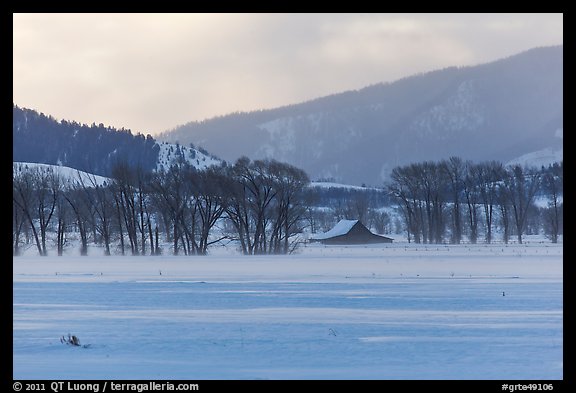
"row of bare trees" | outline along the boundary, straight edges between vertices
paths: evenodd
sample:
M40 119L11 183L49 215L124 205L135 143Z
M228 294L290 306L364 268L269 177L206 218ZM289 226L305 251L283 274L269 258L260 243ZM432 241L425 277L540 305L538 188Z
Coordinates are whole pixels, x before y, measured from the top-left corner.
M210 245L224 239L238 240L244 254L291 253L297 244L292 236L302 231L302 190L310 182L305 172L293 166L272 160L257 161L241 158L232 166L213 167L200 171L183 162L176 163L167 170L149 173L119 162L113 169L113 177L103 183L95 176L78 173L71 179L62 176L50 167L15 165L13 173L13 254L19 255L23 245L34 243L40 255L47 255L49 234L55 234L58 255L62 255L70 233L78 233L81 255L87 255L89 239L102 244L106 255L110 255L114 246L123 255L156 255L161 253L161 241L170 242L172 254L205 255ZM229 222L229 231L220 230L217 237L212 230L222 219Z
M485 242L492 243L496 214L500 218L504 242L508 242L513 226L519 243L521 244L531 210L535 208L534 200L538 193L546 195L549 205L545 212L545 216L547 232L553 242L557 242L558 236L562 229L562 166L556 166L548 170L525 168L519 165L507 167L496 161L475 163L456 157L437 162L427 161L394 168L388 189L397 199L402 215L409 240L418 243L443 243L448 234L450 243L459 244L463 239L463 227L468 228L468 238L471 243L477 243L479 236L479 226L483 227L485 232Z

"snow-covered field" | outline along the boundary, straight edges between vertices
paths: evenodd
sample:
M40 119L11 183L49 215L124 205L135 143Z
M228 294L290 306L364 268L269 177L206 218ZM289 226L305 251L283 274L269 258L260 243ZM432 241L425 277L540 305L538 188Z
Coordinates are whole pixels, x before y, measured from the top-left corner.
M215 247L208 257L169 256L157 257L100 256L100 250L92 250L91 256L38 257L30 254L13 258L13 379L265 379L455 379L556 380L563 379L563 246L529 239L525 245L473 245L443 246L400 243L368 246L308 246L291 256L242 256L233 248ZM60 343L61 335L76 334L83 346L75 347Z

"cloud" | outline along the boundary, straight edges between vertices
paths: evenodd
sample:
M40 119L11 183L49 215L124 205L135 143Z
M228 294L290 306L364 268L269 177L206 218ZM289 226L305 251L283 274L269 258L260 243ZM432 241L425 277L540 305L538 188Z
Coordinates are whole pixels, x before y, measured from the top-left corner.
M448 66L474 64L490 61L537 46L562 44L563 18L562 14L14 14L14 103L63 118L90 123L94 121L144 132L158 132L192 120L198 120L235 111L268 108L297 102Z

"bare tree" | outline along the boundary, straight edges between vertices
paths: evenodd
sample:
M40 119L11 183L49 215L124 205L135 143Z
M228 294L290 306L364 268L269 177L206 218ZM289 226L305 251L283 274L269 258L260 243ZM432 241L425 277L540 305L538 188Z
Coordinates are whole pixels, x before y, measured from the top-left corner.
M57 222L57 255L62 257L66 240L66 231L68 223L69 217L68 219L69 213L68 204L62 192L58 197L56 210Z
M50 168L41 168L37 167L32 169L22 169L13 172L13 202L23 214L26 218L32 230L36 243L38 251L41 256L47 256L46 242L47 238L47 231L54 213L61 188L60 183L60 177Z
M249 255L253 253L254 247L253 239L251 235L254 231L253 227L252 212L250 211L248 190L244 180L241 176L240 168L236 164L230 173L229 184L227 188L228 201L226 209L226 216L235 228L242 251L245 255Z
M380 211L372 210L371 214L373 223L377 233L383 234L387 233L392 232L391 227L392 222L389 214L384 211Z
M150 189L152 193L152 201L156 209L162 216L167 218L168 223L165 223L166 231L172 230L173 254L178 255L180 247L179 246L182 237L181 232L183 231L182 224L184 220L185 207L190 197L189 192L189 188L186 184L185 176L183 167L178 165L172 165L166 172L162 171L155 173L150 182Z
M117 184L113 182L108 188L111 192L114 204L114 215L118 231L119 237L121 255L125 255L125 247L124 238L122 204L122 199L121 192Z
M557 165L551 169L557 169L553 171L555 172L549 171L543 176L543 188L550 197L548 204L548 208L544 211L544 220L545 230L553 243L557 243L562 226L562 216L563 204L560 199L563 189L563 169Z
M239 159L229 171L229 198L226 209L226 216L232 223L236 230L244 254L285 253L291 252L289 241L290 236L301 230L298 226L304 215L304 209L301 203L301 191L309 181L308 176L302 171L290 165L272 160L257 160L252 162L248 158L244 157Z
M500 162L492 161L488 162L480 163L471 167L471 175L474 179L479 191L479 200L482 205L484 214L484 220L486 231L485 240L489 245L492 241L492 233L494 218L494 211L498 201L498 188L504 176L504 168Z
M391 175L392 183L387 187L390 193L401 202L399 206L404 217L407 233L408 240L410 243L410 234L412 234L416 243L421 243L423 237L425 238L426 231L424 225L423 204L420 196L421 192L417 166L413 164L408 166L393 168Z
M13 216L13 255L16 256L20 255L21 252L20 247L21 239L21 235L25 221L24 215L21 209L17 206L15 202L13 202L13 210L12 208ZM17 196L13 195L13 200Z
M221 168L212 167L205 170L194 174L192 183L196 186L193 192L200 225L198 238L197 253L201 255L205 255L209 245L223 239L223 237L210 242L210 233L212 229L224 212L227 206L227 202L224 189L227 185L225 175Z
M132 170L126 162L118 162L113 166L112 173L112 177L114 181L115 200L118 212L121 216L130 244L132 255L139 255L138 236L138 202L137 198L138 194L136 185L137 183L137 177L135 171Z
M286 254L291 252L291 248L289 239L293 234L303 231L300 223L303 219L305 211L303 204L303 190L309 183L308 175L302 170L288 164L275 161L269 161L269 172L276 190L275 197L275 206L276 214L273 215L274 219L272 225L269 248L269 252Z
M502 228L502 239L506 245L509 243L511 231L510 227L511 217L511 203L507 192L503 184L504 180L503 179L501 184L500 182L497 192L497 196L498 204L500 212L500 221Z
M91 205L89 201L85 199L80 186L77 185L73 188L68 190L64 195L65 198L72 210L81 240L80 255L84 256L88 255L88 221L91 217L90 208L91 210Z
M433 243L431 242L442 243L444 228L443 217L443 211L445 203L444 193L444 186L445 182L443 177L444 173L436 163L428 161L418 164L413 164L413 172L416 177L419 190L420 200L423 201L426 214L427 232L424 237L424 242Z
M369 199L365 192L357 192L359 193L354 193L352 198L348 200L346 218L349 219L356 219L368 225L367 220L369 211L372 207Z
M457 157L451 157L447 160L440 161L440 169L444 172L445 176L448 180L448 185L451 197L452 211L452 232L450 242L454 244L460 244L462 237L462 216L460 206L464 185L466 166L461 158Z
M92 206L92 210L96 218L94 224L95 229L101 236L105 246L104 255L111 255L110 247L112 232L112 225L114 213L114 207L112 195L113 191L105 184L100 184L94 175L82 176L78 171L76 180L77 188L81 190L86 201Z
M27 214L24 209L32 202L30 200L32 195L30 190L27 189L26 180L27 175L23 172L22 165L16 165L15 163L13 170L13 255L15 256L20 255L21 251L20 246L21 240L20 240L23 230L25 230L25 223L30 224L30 220L27 220Z
M522 244L522 238L526 225L529 211L531 207L535 195L540 186L541 180L541 175L536 171L523 168L519 165L515 165L508 169L502 184L504 192L511 206L518 240L518 243Z
M150 202L150 191L149 187L151 174L145 172L141 166L138 166L132 170L136 182L135 185L135 208L137 217L136 226L140 236L140 243L141 249L139 253L141 255L146 255L146 244L148 240L150 242L151 252L153 249L153 242L152 231L150 226L151 222L150 217L151 215L149 206Z
M239 158L232 169L232 179L235 184L232 188L231 202L228 206L227 215L236 227L244 254L264 254L267 250L266 225L268 220L268 210L276 192L273 185L273 180L268 172L268 166L266 161L258 160L252 162L246 157Z
M474 164L468 160L465 165L465 170L466 172L463 181L463 189L464 197L466 202L468 223L470 230L470 242L476 245L478 237L478 210L479 190L477 178L474 174Z

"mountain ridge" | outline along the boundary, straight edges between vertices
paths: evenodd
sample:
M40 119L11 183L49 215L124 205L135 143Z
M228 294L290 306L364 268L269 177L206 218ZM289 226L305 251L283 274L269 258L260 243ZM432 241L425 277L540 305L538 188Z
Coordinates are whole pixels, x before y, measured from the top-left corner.
M273 158L303 167L313 178L330 177L351 184L381 184L393 167L416 161L441 159L453 155L472 160L497 159L505 162L534 151L550 148L556 150L562 149L562 139L554 136L563 125L563 45L536 48L492 62L473 66L451 67L410 76L395 81L376 84L273 109L235 113L197 122L190 122L158 135L159 140L200 145L231 163L244 154L252 159Z

